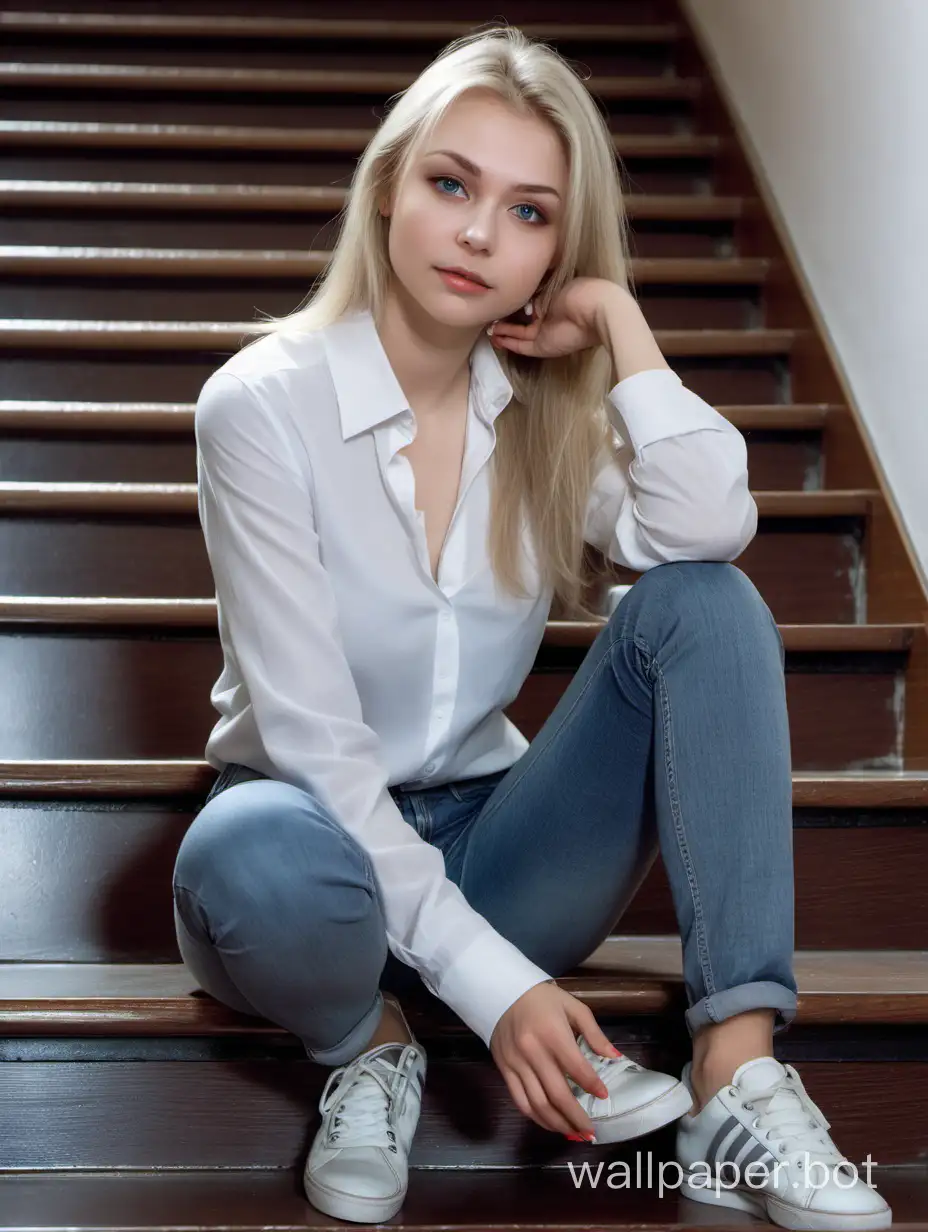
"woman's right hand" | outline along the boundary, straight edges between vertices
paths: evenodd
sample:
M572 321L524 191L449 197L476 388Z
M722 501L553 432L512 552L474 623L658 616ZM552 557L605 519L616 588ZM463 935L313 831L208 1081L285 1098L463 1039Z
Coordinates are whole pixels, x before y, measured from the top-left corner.
M491 1036L490 1050L518 1108L543 1128L569 1135L579 1134L586 1139L595 1133L592 1123L568 1085L565 1075L597 1098L607 1098L608 1092L589 1062L580 1051L575 1036L581 1033L593 1049L604 1056L613 1057L618 1053L600 1028L590 1008L552 982L543 982L529 989L501 1016Z

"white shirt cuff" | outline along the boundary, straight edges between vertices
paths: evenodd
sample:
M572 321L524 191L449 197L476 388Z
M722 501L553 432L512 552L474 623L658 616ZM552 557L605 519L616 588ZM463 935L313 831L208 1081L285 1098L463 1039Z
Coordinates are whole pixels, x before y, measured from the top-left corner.
M552 978L549 974L525 957L517 948L495 931L488 931L476 939L444 972L437 994L481 1038L488 1048L494 1030L501 1016L529 989Z

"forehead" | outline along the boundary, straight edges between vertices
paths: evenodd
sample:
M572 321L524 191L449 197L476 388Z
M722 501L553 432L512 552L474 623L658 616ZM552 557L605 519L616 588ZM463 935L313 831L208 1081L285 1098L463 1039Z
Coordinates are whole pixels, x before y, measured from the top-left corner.
M552 126L536 115L518 112L503 100L486 92L473 92L460 97L453 102L420 149L419 157L434 149L450 149L467 157L490 174L522 182L536 181L548 183L560 189L566 187L567 165L561 141Z

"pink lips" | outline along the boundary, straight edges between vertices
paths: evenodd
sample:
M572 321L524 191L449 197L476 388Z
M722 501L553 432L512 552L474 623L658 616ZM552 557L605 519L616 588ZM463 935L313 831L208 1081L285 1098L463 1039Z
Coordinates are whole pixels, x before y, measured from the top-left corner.
M443 280L450 288L471 293L479 293L488 291L490 288L462 275L441 269L438 271Z

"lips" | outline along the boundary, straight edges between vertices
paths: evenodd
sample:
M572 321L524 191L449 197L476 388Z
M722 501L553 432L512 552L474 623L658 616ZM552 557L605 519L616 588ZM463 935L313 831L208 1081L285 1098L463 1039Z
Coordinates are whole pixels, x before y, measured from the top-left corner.
M462 270L444 267L437 267L441 272L445 272L461 278L466 279L480 286L489 287L481 278L466 273Z

